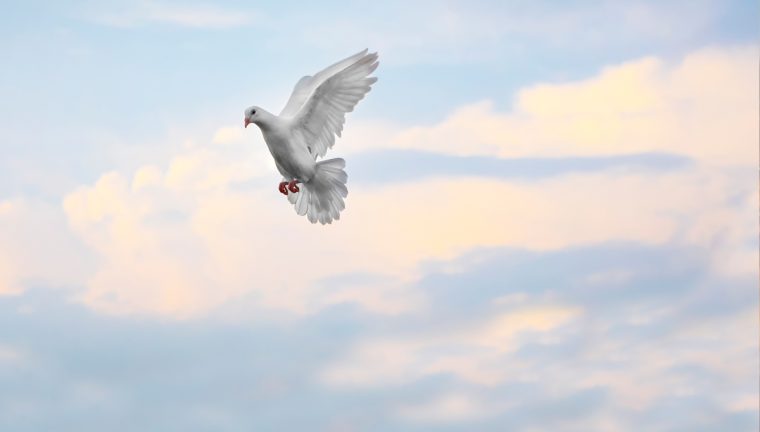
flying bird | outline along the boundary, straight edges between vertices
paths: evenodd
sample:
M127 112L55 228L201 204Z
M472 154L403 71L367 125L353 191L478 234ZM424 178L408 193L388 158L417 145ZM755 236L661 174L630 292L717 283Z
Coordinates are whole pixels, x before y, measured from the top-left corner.
M306 215L311 223L319 222L324 225L340 218L340 213L345 207L344 199L347 195L345 162L341 157L319 161L335 143L335 136L341 137L346 113L351 112L359 101L364 98L378 78L369 76L378 66L378 55L366 49L328 67L312 76L304 76L297 83L287 103L279 115L275 115L257 106L251 106L245 110L244 127L252 123L259 127L278 170L283 177L278 186L279 192L287 196L298 215Z

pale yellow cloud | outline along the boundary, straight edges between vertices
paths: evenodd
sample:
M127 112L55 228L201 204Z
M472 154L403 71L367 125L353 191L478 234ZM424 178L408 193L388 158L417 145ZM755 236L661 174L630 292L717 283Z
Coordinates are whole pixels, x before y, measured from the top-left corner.
M181 183L151 169L137 171L132 180L108 173L93 186L68 195L65 207L74 229L104 260L97 277L89 282L90 295L120 304L124 310L192 313L205 311L235 296L256 292L263 304L304 313L337 302L357 302L372 310L399 313L422 301L417 293L403 291L404 284L414 279L419 262L432 259L450 259L477 246L512 246L536 250L546 250L611 241L628 241L655 245L675 241L702 246L714 245L715 235L723 240L721 265L733 261L730 253L752 229L745 220L734 236L726 237L719 221L730 224L747 218L724 203L721 191L703 187L712 181L689 170L667 174L605 173L566 176L524 184L482 179L440 179L383 188L353 187L341 222L326 229L317 229L301 220L275 190L276 176L270 188L231 191L228 174L220 176L221 182L212 187L198 174L190 167ZM315 290L311 287L322 279L345 273L384 274L397 282L360 287ZM177 298L182 291L187 293L179 304ZM751 201L743 212L751 214Z
M90 303L114 312L137 309L149 312L169 312L194 308L187 303L200 304L203 299L198 299L195 290L203 289L198 273L188 272L182 262L188 255L195 256L200 249L183 249L182 218L168 223L166 219L176 215L181 216L188 203L182 201L181 197L147 187L145 182L147 169L140 169L134 177L135 193L130 186L130 182L118 173L105 174L93 187L83 187L67 196L64 206L72 228L94 251L98 252L103 259L87 283L89 290L83 297ZM134 196L145 197L140 200Z
M370 137L361 141L370 147L375 146L426 150L457 155L484 155L504 157L527 157L590 156L653 152L677 153L714 164L745 164L757 161L758 110L757 47L743 47L732 49L705 49L687 56L680 62L670 63L658 58L645 58L606 68L597 75L586 80L559 84L538 84L519 91L510 111L496 111L492 102L484 101L460 108L436 125L409 128L381 141Z
M279 177L259 136L237 127L222 127L208 137L206 145L189 145L165 163L147 165L130 174L106 173L94 184L70 192L63 205L73 231L99 255L100 263L86 280L85 302L100 310L192 316L243 295L254 295L259 306L306 314L335 303L353 302L377 313L399 313L425 305L422 294L402 289L417 277L420 262L450 259L479 246L505 246L545 251L613 241L659 244L694 245L712 251L714 268L727 275L754 274L757 251L745 245L756 236L757 191L735 165L755 163L757 123L746 120L758 111L747 71L756 62L747 49L702 50L673 65L651 57L606 69L599 75L581 82L533 86L519 93L512 113L496 113L484 104L461 108L440 125L396 131L383 124L364 125L374 138L390 136L391 146L420 148L443 153L518 156L598 155L649 151L676 152L696 159L692 166L665 172L610 170L575 174L517 183L485 178L441 178L375 187L351 184L343 219L330 227L315 227L298 217L275 188ZM352 287L331 287L326 280L340 274L381 274L393 283L358 283ZM374 145L357 134L338 145L365 149ZM727 83L716 89L717 80Z
M214 134L211 141L215 144L223 145L239 143L246 140L247 137L246 130L238 126L226 126L218 129Z
M163 177L161 170L155 166L150 165L139 168L133 177L131 188L136 191L144 188L153 187L157 187L161 185Z
M570 175L527 183L511 183L482 179L441 179L357 192L341 228L353 231L351 240L363 248L385 253L385 263L399 265L431 258L450 259L473 247L506 245L536 250L547 250L612 241L627 241L655 245L671 242L702 247L713 250L716 269L723 273L750 274L757 269L750 264L757 255L757 250L741 246L756 237L756 199L746 177L735 178L721 171L699 167L665 174L616 172ZM362 230L361 224L376 217L377 209L382 209L382 220L372 231ZM728 197L745 190L740 202L728 202Z
M206 312L223 302L244 294L258 294L261 307L282 308L299 314L339 302L355 302L373 311L395 313L408 309L414 300L400 290L407 278L396 277L394 286L373 284L332 289L314 290L311 286L323 278L349 272L385 273L388 269L377 252L361 253L356 244L345 238L352 233L318 230L300 219L276 189L277 177L272 177L271 187L234 191L235 184L260 175L260 170L234 170L235 165L222 161L210 149L175 157L165 172L153 166L141 168L129 179L117 173L106 174L92 186L81 188L65 197L64 207L72 228L103 260L87 283L88 290L82 298L93 307L110 312L145 312L184 316Z

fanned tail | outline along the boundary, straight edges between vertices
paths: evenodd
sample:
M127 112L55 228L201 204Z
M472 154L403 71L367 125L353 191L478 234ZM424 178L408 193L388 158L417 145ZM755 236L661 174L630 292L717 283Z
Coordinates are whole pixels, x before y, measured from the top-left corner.
M308 182L299 184L300 192L288 194L288 199L293 205L298 215L306 215L310 223L328 224L340 219L340 213L345 207L344 199L348 193L346 185L348 176L344 170L345 162L341 157L317 162L315 175Z

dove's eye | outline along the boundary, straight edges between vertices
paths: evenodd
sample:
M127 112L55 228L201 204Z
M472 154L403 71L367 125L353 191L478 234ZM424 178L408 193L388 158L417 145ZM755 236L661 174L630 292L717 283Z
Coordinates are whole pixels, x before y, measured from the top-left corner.
M256 110L252 110L251 113L251 115L255 115L256 114Z

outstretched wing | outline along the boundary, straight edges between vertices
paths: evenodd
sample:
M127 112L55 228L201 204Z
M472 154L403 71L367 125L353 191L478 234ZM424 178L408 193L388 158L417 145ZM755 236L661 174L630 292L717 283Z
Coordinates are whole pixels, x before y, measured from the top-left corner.
M336 73L344 69L348 66L354 63L366 54L368 50L364 50L340 61L326 68L312 76L304 76L296 84L288 101L279 115L283 117L291 117L296 114L308 99L317 87Z
M345 122L345 114L352 111L356 105L370 90L373 83L377 81L376 77L368 76L379 66L377 53L366 54L366 50L335 65L316 75L313 79L319 78L324 80L316 87L297 113L293 117L293 127L302 133L314 158L321 157L334 145L335 135L340 136ZM331 76L325 77L319 75L328 71L333 72ZM342 64L342 68L337 67Z

